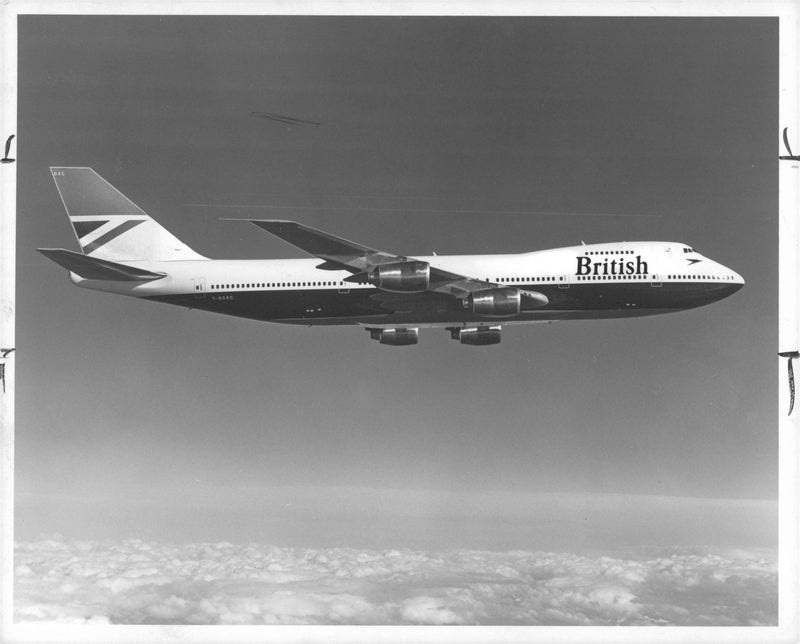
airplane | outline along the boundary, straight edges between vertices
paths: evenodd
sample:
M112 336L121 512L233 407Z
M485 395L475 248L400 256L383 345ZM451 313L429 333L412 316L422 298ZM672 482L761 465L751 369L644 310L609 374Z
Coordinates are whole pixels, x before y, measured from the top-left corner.
M68 270L71 281L80 287L262 321L300 325L356 325L368 330L371 339L388 346L417 345L420 328L442 328L463 345L484 346L500 343L502 324L636 317L679 311L716 302L738 291L745 282L739 274L682 243L649 241L590 244L515 254L405 256L377 250L294 221L267 219L244 219L314 257L305 259L219 260L205 258L180 241L89 167L50 167L51 172L82 252L56 248L38 248L39 252Z

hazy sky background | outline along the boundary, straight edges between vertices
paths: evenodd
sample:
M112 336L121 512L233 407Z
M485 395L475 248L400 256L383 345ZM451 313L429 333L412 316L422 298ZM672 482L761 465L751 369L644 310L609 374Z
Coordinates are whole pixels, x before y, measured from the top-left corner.
M19 16L19 62L16 476L18 538L58 529L67 536L202 539L214 524L214 538L349 545L381 516L424 506L420 525L401 521L408 543L436 528L453 547L537 547L532 510L517 513L512 501L568 494L602 494L764 499L777 498L777 85L777 19L663 19L162 17ZM731 298L698 310L651 318L505 327L501 345L477 349L452 342L445 331L424 330L416 348L382 347L358 327L296 328L236 319L76 289L35 247L77 247L47 166L89 165L195 250L213 258L301 257L302 253L242 222L220 222L219 217L290 217L380 249L409 255L514 252L614 240L668 240L686 243L743 275L747 286ZM696 543L717 539L720 524L690 504L675 516L693 516ZM586 515L564 504L548 538L579 533ZM249 117L255 109L321 122L318 128L290 127ZM446 521L455 498L470 497L470 529ZM497 503L506 504L507 538L486 539ZM572 538L582 549L597 546L613 522L594 512L597 540ZM326 498L337 509L338 532L318 517ZM776 543L771 516L754 544ZM283 209L211 208L191 204L287 206ZM651 531L619 542L651 543ZM614 529L630 531L637 521L621 520ZM369 492L388 488L426 493ZM579 212L646 216L585 216Z

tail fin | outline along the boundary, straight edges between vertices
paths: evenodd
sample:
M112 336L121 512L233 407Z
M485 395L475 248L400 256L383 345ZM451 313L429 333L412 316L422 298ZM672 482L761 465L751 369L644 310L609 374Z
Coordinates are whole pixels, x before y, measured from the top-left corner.
M81 248L84 254L101 259L120 261L151 260L188 260L205 259L171 234L92 169L87 167L50 167L51 172Z

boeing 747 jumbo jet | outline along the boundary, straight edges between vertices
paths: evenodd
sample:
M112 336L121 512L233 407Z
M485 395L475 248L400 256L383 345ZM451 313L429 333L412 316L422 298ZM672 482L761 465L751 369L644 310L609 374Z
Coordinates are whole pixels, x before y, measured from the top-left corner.
M745 282L739 274L680 243L647 241L592 244L515 254L407 257L376 250L293 221L250 219L251 223L316 257L312 259L268 260L210 260L187 247L94 171L84 167L52 167L51 171L82 252L59 249L37 249L70 272L70 280L81 287L263 321L308 325L359 325L381 344L398 346L417 344L420 327L442 327L464 345L489 345L501 342L501 325L560 320L618 318L674 312L715 302L738 291Z

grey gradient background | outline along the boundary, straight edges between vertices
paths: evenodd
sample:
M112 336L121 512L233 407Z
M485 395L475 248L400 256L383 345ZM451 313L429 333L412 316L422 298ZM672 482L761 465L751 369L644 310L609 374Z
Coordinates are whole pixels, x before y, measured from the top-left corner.
M19 64L16 468L16 538L57 531L71 538L235 539L301 545L602 549L610 547L710 543L776 545L777 451L777 159L777 19L154 17L19 16ZM378 346L359 327L298 328L252 322L75 289L59 268L35 252L35 247L77 247L47 166L90 165L196 251L214 258L302 257L300 252L244 223L218 221L223 216L291 217L371 246L403 254L520 252L585 242L664 240L685 242L742 274L748 283L738 294L706 308L655 318L506 327L501 345L484 350L458 345L443 331L422 331L420 345L405 350ZM319 128L289 127L248 117L256 109L322 122Z

